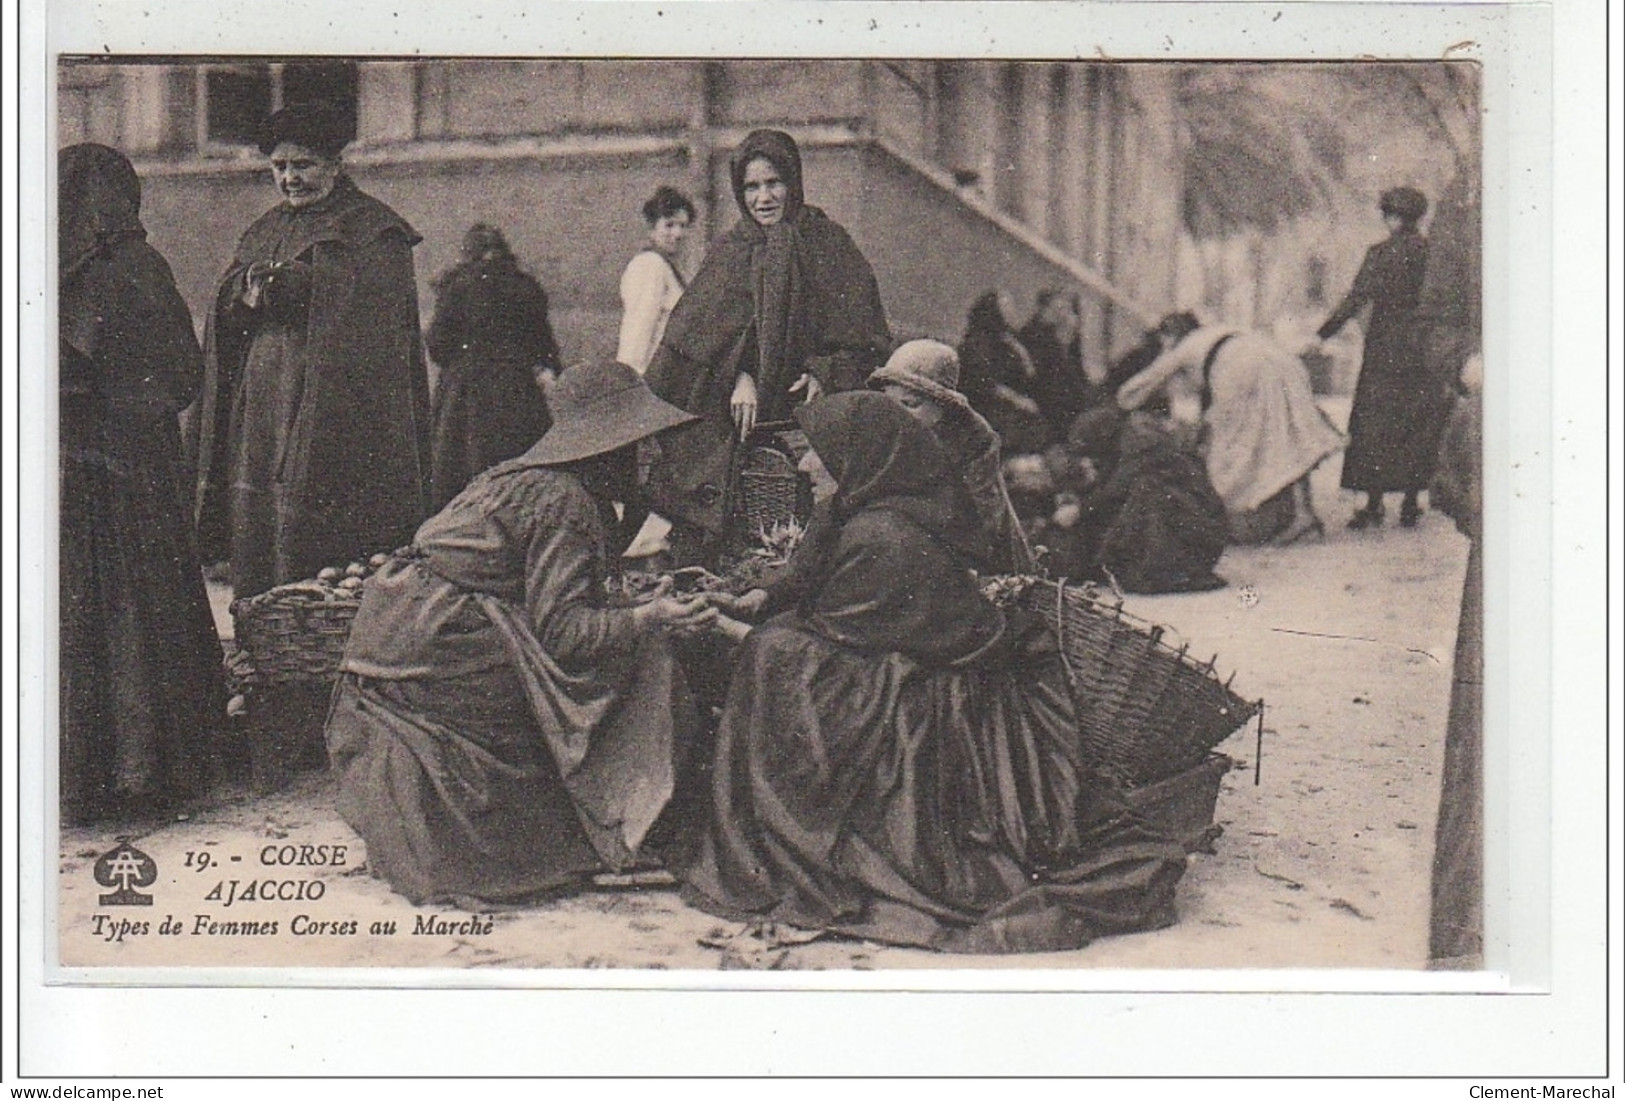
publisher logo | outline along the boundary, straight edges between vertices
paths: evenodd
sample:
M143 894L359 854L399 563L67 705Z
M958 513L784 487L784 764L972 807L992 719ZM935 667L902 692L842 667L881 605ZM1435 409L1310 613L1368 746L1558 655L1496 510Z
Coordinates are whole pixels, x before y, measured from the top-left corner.
M100 906L151 906L154 896L139 892L136 888L150 886L157 878L157 862L125 841L96 860L92 872L97 883L104 887L116 888L111 893L98 895Z

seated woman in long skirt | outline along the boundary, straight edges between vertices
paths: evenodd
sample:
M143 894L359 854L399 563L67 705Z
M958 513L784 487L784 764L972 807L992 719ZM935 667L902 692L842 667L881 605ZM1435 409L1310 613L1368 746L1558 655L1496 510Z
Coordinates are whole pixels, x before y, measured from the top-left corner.
M1162 927L1174 922L1173 891L1184 867L1184 849L1144 826L1097 787L1077 737L1074 709L1061 659L1042 624L984 600L969 567L987 554L971 507L936 438L895 401L871 392L830 396L796 411L813 448L801 463L831 507L838 530L807 548L819 557L797 606L752 629L726 616L717 622L744 641L718 731L709 820L688 837L671 863L691 904L724 917L778 921L900 944L974 953L1078 948L1100 935Z
M635 490L638 441L693 418L656 398L629 366L593 363L565 371L552 389L553 426L527 453L482 472L369 581L350 636L325 735L339 781L338 810L366 842L369 868L412 902L516 902L603 869L629 866L670 798L697 725L689 692L666 635L704 629L717 614L702 602L662 597L633 608L606 607L605 568L622 547L612 541L613 506Z

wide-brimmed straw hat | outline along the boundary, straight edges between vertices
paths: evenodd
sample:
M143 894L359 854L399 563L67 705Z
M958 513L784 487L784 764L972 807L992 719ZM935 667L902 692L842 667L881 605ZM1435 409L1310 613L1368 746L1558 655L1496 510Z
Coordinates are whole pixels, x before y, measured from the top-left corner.
M547 465L569 463L616 450L671 427L692 421L698 418L658 398L631 367L612 361L585 363L565 370L547 393L553 424L527 455L534 462Z
M936 402L964 409L969 409L968 400L957 389L960 367L956 351L951 346L935 340L919 339L906 342L893 352L885 365L872 373L868 381L870 389L880 389L889 384L900 385Z

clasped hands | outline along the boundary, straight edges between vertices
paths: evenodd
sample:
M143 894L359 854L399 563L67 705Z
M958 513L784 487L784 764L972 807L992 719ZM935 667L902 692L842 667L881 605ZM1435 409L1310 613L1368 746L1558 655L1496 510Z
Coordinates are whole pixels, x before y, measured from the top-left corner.
M249 265L244 276L244 285L241 301L246 308L255 309L267 302L267 296L279 299L298 300L309 293L312 272L309 263L295 261L257 261Z

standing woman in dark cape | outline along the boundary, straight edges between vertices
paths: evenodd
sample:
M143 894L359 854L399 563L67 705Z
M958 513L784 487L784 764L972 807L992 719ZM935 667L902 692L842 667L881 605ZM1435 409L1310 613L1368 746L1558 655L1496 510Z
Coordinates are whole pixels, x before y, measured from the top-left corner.
M799 403L825 393L860 389L889 352L891 340L873 271L843 228L804 200L801 158L794 140L780 131L758 130L747 136L731 162L731 187L743 217L709 249L701 268L674 309L648 372L650 387L664 399L702 419L662 439L663 456L651 473L651 491L657 511L709 540L723 531L733 488L731 470L734 449L757 424L785 420Z
M320 568L403 545L428 513L429 465L428 379L422 348L412 250L421 238L395 211L356 188L339 158L348 138L343 120L327 107L298 104L275 113L260 146L284 201L248 227L218 288L208 319L205 386L197 414L198 522L204 553L211 561L229 557L235 593L239 598L315 574Z
M795 411L812 447L801 462L831 513L829 537L802 543L815 558L795 606L756 628L719 617L724 632L744 639L718 730L709 819L669 861L690 902L721 917L791 923L894 943L970 952L1066 950L1099 936L1172 924L1174 887L1184 868L1184 848L1147 830L1092 781L1061 656L1044 624L1016 609L1002 610L983 597L970 566L986 556L986 540L948 456L933 434L893 399L874 392L834 395Z
M437 305L427 336L427 350L441 370L433 401L432 458L432 504L442 508L479 472L525 452L551 424L540 381L561 371L560 353L549 321L547 296L535 279L521 270L502 232L490 226L476 223L465 235L460 263L436 279Z
M1421 515L1418 494L1432 478L1440 436L1452 402L1448 381L1431 378L1424 361L1424 329L1416 313L1427 265L1428 243L1416 226L1428 208L1424 194L1403 186L1384 193L1379 204L1391 236L1369 249L1348 295L1317 332L1322 341L1334 335L1368 303L1371 308L1366 326L1362 362L1349 423L1349 440L1341 477L1342 488L1366 492L1366 501L1348 525L1356 530L1382 524L1384 492L1404 492L1400 524L1413 527Z
M59 158L59 319L60 381L61 808L66 825L156 808L201 794L207 784L217 722L225 713L221 653L206 597L189 515L177 417L199 392L203 364L190 316L164 259L148 244L139 216L140 183L127 158L107 146L84 144L64 149Z

